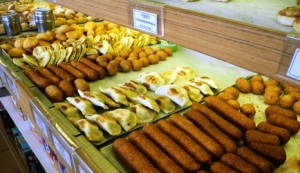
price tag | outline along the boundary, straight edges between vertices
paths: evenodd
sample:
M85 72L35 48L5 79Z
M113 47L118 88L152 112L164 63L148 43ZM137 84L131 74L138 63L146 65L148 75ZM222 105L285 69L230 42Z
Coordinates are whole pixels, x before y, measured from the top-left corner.
M18 95L18 93L15 82L17 80L13 79L10 79L12 78L8 75L6 75L6 81L8 86L12 92L11 94L15 96L17 100L19 98Z
M134 27L143 31L148 32L155 34L158 34L158 25L157 14L147 12L135 9L133 9L133 13Z
M72 167L71 160L71 156L61 143L53 133L52 136L54 146L61 156L66 162L70 167L71 169Z
M34 109L32 109L32 110L34 117L35 121L37 125L47 138L49 138L49 133L48 135L47 127L45 123L40 117L40 112L38 110Z
M288 76L298 80L300 80L300 50L298 47L295 51L294 55L288 70L287 73Z

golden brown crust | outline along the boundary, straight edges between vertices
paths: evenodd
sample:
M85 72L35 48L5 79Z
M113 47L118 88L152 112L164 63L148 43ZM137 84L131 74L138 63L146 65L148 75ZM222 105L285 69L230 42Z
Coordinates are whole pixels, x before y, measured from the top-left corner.
M238 173L238 172L231 168L225 164L224 164L221 162L215 162L211 165L210 170L210 172L215 173L226 173L224 172L229 173Z
M280 114L288 117L295 120L297 119L297 117L296 113L290 110L277 106L270 106L266 109L265 110L265 115L268 117L273 114Z
M25 70L24 73L37 87L43 91L44 91L44 90L47 86L51 85L51 82L47 79L42 76L36 71L30 68L29 68Z
M46 68L44 67L39 67L36 69L40 74L41 75L43 76L52 82L52 84L56 85L57 86L61 80L60 79L60 78L55 75L50 71Z
M288 130L281 127L276 126L266 122L262 122L258 124L257 129L259 131L271 134L277 135L279 138L282 145L287 143L289 141L290 137L290 132Z
M61 62L59 65L59 67L60 67L69 73L75 77L73 78L79 79L77 78L87 79L87 78L86 74L76 69L76 68L69 64L65 62Z
M222 156L220 160L223 163L231 167L240 172L254 173L258 173L259 171L252 165L248 163L240 157L238 155L231 153L227 153L223 155Z
M296 120L294 120L280 114L273 114L271 115L267 118L267 122L274 125L287 129L292 134L294 134L298 132L300 128L300 123Z
M62 91L56 86L54 85L50 85L46 87L45 90L45 95L53 102L62 102L64 99Z
M85 74L86 74L88 82L89 81L96 81L98 79L98 75L96 71L92 69L91 69L83 63L81 62L75 61L71 61L70 64L78 70Z
M106 70L102 67L96 64L90 60L86 58L81 58L79 61L83 63L90 68L96 71L98 75L99 79L101 79L105 78L107 74L106 75Z
M247 130L244 135L244 143L258 142L267 144L276 145L280 145L280 141L278 137L279 136L273 135L275 134L270 134L262 132L255 130Z
M56 66L57 65L51 64L49 64L45 67L48 69L61 79L64 80L66 80L72 82L75 80L73 76L61 68Z
M62 80L59 84L58 86L59 88L63 93L65 97L73 97L75 93L75 89L72 84L72 83L66 80Z

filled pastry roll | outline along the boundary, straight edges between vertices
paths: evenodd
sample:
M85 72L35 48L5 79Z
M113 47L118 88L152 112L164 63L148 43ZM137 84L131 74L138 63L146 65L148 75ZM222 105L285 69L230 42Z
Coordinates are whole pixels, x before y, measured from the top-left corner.
M89 100L79 97L67 97L66 99L74 106L81 111L82 114L86 116L92 115L96 113L96 111L93 106L91 102Z
M143 105L146 107L151 109L157 112L161 111L160 110L160 109L156 102L152 99L148 97L143 95L140 95L136 97L135 96L134 101Z
M93 91L95 92L92 92L95 96L103 100L106 105L110 108L118 108L122 106L111 99L111 98L102 93L98 91Z
M77 108L70 103L68 102L56 102L58 103L54 103L54 106L62 112L67 118L69 120L73 123L78 120L82 119L83 117L83 116Z
M200 77L196 77L195 76L194 81L198 81L203 82L207 84L212 88L217 89L219 88L215 82L215 81L210 78L211 77L206 76L202 76Z
M203 96L200 91L199 89L189 85L183 85L182 88L186 90L189 97L192 101L194 101L198 102L202 100Z
M122 130L120 125L117 123L115 119L111 117L98 114L93 114L95 115L87 116L86 117L87 119L95 123L102 129L111 135L115 136L120 134Z
M78 91L79 96L88 100L93 104L97 106L99 106L103 108L104 109L109 109L109 108L106 104L105 106L105 101L100 97L93 93L94 92L87 91L81 92L83 91L79 90Z
M105 114L103 115L114 118L122 127L125 131L128 131L135 127L137 123L137 117L135 113L129 110L125 109L123 109L119 108L112 111L105 112Z
M158 113L146 107L141 104L137 104L133 105L134 104L130 105L132 111L136 114L137 118L137 124L147 123L151 122L156 116L157 114Z
M114 101L123 105L129 105L129 104L126 98L126 95L125 95L120 91L113 87L108 88L104 89L100 87L99 86L100 91L107 95L111 97Z
M132 90L122 86L117 86L119 87L115 87L116 89L120 91L124 94L125 94L127 98L129 101L133 101L136 96L137 98L138 94L134 91Z
M158 105L160 109L161 110L165 113L169 113L173 112L176 108L176 106L168 97L164 96L157 96L155 99L155 101Z
M74 123L85 135L88 141L95 142L101 142L104 138L104 137L103 133L95 123L88 121L90 120L85 119L81 119L74 122Z
M128 81L121 85L122 86L132 90L139 94L143 94L143 95L147 93L148 90L147 89L145 86L132 80L131 80L129 81Z
M160 74L155 72L146 72L148 73L144 73L138 76L139 77L135 80L138 82L144 85L151 90L154 91L159 87L164 85L164 80Z
M200 89L201 92L206 95L214 95L214 94L209 85L203 82L194 80L193 81L189 81L184 84L186 84L197 88Z

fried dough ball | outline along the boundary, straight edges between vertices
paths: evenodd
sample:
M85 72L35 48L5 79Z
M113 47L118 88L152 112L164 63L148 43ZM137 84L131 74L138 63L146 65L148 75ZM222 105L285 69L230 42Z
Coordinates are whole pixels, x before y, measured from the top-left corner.
M140 71L141 70L143 66L143 62L140 60L133 60L132 63L132 67L133 71Z
M65 41L69 38L65 35L67 34L56 34L55 37L57 40Z
M118 55L124 58L125 59L127 59L129 56L130 52L126 50L124 50Z
M159 58L159 60L163 61L167 59L168 56L166 52L162 51L158 51L157 53L156 51L156 54Z
M154 50L153 52L152 48L148 48L143 51L147 54L145 55L150 55L154 54Z
M282 92L282 91L278 86L272 85L270 85L265 88L265 92L270 91L274 91L278 93L280 96Z
M285 94L289 94L293 92L300 92L300 89L290 86L288 86L284 88L284 90Z
M163 51L167 53L168 56L172 56L173 52L174 51L170 48L168 47L164 47L166 48L163 48Z
M117 66L118 68L120 64L120 61L116 60L112 60L108 62L114 64Z
M235 98L235 96L230 93L226 92L222 92L216 97L220 98L220 99L225 101L230 100L234 100Z
M97 61L96 60L99 55L100 54L90 54L92 55L88 55L85 57L93 61Z
M131 62L135 60L138 60L138 58L133 56L129 56L131 57L127 58L127 61Z
M145 57L149 57L147 56L149 55L144 52L140 52L138 56L140 58L138 59Z
M54 85L50 85L46 87L45 90L45 95L53 102L62 102L64 99L62 91L56 86Z
M123 72L128 72L132 70L132 67L130 62L126 60L124 60L120 62L120 70Z
M54 39L55 34L53 37L52 33L51 33L48 31L44 33L39 33L36 37L37 39L48 42L52 42Z
M108 55L111 55L112 59L113 59L119 55L115 52L109 52Z
M236 87L240 92L245 93L250 93L251 91L251 85L249 81L245 78L243 77L241 77L237 79L236 82Z
M126 59L123 58L125 57L117 56L117 58L116 56L114 60L116 60L120 62Z
M251 78L251 82L254 81L259 81L263 82L264 81L262 76L260 75L255 75Z
M98 62L103 61L107 62L107 58L103 55L102 56L98 56L96 59L96 62L100 63Z
M264 82L264 83L266 87L270 85L278 86L279 82L273 79L271 79L269 78L268 80Z
M134 46L136 47L133 47L133 53L139 54L139 53L143 51L142 47L138 46Z
M265 87L264 83L258 80L251 80L250 84L251 84L252 93L256 94L261 95L264 93Z
M38 39L35 37L27 37L23 42L23 48L28 51L32 51L38 44L39 43L39 39Z
M232 86L225 88L224 91L225 92L232 94L234 96L234 100L238 99L239 96L239 92L237 88Z
M150 62L150 64L155 64L159 63L160 59L157 55L150 55L148 58Z
M248 117L252 119L253 119L256 113L256 111L253 105L251 104L244 104L240 107L240 111Z
M131 57L137 57L135 58L139 57L139 55L140 51L139 53L135 52L131 52L129 55L129 59Z
M288 109L292 107L295 102L295 98L291 95L289 94L285 94L287 95L284 95L280 98L279 105L284 108Z
M45 41L39 40L38 46L51 46L51 43Z
M70 31L65 33L67 37L67 38L71 39L75 39L76 40L80 38L81 37L81 33L79 31L73 30L75 31Z
M227 100L226 102L232 107L237 110L241 109L240 108L240 105L238 101L236 100Z
M294 103L293 107L292 107L294 112L298 114L300 114L300 101L298 101Z
M144 57L143 57L138 60L142 61L143 65L143 67L145 67L149 65L150 64L150 60L148 58Z
M84 92L85 91L90 91L90 87L87 81L81 78L79 78L75 80L74 83L76 90L80 90Z
M268 91L264 93L264 101L265 103L270 105L274 105L278 103L280 98L278 93L275 91Z
M10 49L15 48L10 44L3 44L0 46L4 51L9 52L9 50L12 50Z
M70 97L74 96L75 92L75 88L73 87L72 83L66 80L62 80L58 85L59 89L61 90L65 97Z
M300 101L300 93L298 92L293 92L289 94L293 96L295 96L293 97L297 100L295 101Z
M114 59L115 58L111 55L113 54L103 54L105 55L101 55L106 58L107 61L110 61Z
M11 58L18 58L22 57L24 53L26 53L25 49L17 47L16 48L12 48L8 53Z
M109 62L106 67L106 69L109 75L112 76L116 75L118 71L118 66L114 63Z
M19 38L15 40L14 45L15 48L23 48L23 43L25 39L26 38Z

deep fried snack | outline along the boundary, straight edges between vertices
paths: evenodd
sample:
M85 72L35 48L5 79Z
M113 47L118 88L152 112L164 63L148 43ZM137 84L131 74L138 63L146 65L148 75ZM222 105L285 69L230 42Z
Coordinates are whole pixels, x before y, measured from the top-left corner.
M132 66L130 62L126 60L124 60L120 62L120 70L123 72L130 72L132 70Z
M144 63L140 60L134 60L130 63L132 63L132 70L134 71L138 71L142 70L143 64Z
M161 61L163 61L167 59L168 55L166 52L162 51L158 51L157 50L156 55L159 59ZM149 56L149 58L150 58L150 57Z
M239 147L237 151L237 155L239 156L249 163L253 165L257 168L258 168L259 172L264 173L272 173L273 167L272 163L264 158L260 156L253 151L247 147Z
M284 92L285 94L289 94L293 92L298 92L299 94L300 90L300 89L296 88L292 86L287 86L284 88Z
M280 99L280 97L278 93L279 92L273 91L268 91L264 93L264 101L265 103L270 105L274 105L278 103Z
M280 114L288 117L292 119L297 120L297 116L296 113L290 110L277 106L272 105L265 109L265 113L266 117L268 117L273 114Z
M73 97L75 93L75 89L72 84L72 83L66 80L62 80L59 84L58 86L59 88L63 93L65 97Z
M74 76L75 79L79 78L86 79L87 79L87 75L74 67L71 65L65 62L61 62L59 65L59 67L60 67L69 73Z
M250 148L263 157L270 161L275 165L279 165L285 162L286 158L286 153L283 147L282 146L278 146L266 144L254 142L252 142L248 144L249 149Z
M279 101L279 105L284 108L288 109L292 107L296 100L295 100L294 96L290 95L291 94L288 94L281 96Z
M168 56L172 56L173 52L174 51L170 48L168 47L164 47L166 48L163 48L163 51L167 53Z
M149 159L160 171L165 172L173 173L175 172L177 173L184 172L180 167L176 165L174 161L167 156L162 150L151 141L147 138L145 136L142 132L134 131L129 134L128 138L131 143Z
M251 85L249 81L245 78L243 77L241 77L237 79L236 82L236 87L240 92L245 93L250 93L251 91Z
M270 78L264 82L265 86L267 87L273 85L274 86L278 86L279 84L279 82L273 79Z
M85 74L86 74L88 82L89 81L96 81L98 79L98 75L96 71L90 68L83 63L78 61L71 61L70 64L78 70L84 73Z
M39 72L39 74L46 78L50 81L51 81L51 83L57 86L61 80L60 79L60 78L53 74L51 71L44 67L39 67L35 69Z
M142 131L145 135L157 145L165 152L178 164L186 171L196 171L200 169L200 165L189 155L179 146L171 139L155 126L152 124L147 124L143 127Z
M160 171L154 167L150 161L136 148L128 141L126 139L122 138L119 138L115 140L113 144L113 150L116 155L120 158L131 171L136 172L140 172L149 173L147 172L155 173L159 173Z
M242 139L242 133L240 129L239 129L235 126L224 119L216 113L207 107L197 102L193 102L192 105L191 109L194 109L200 112L216 126L222 131L234 140L237 141L243 140Z
M265 92L271 91L275 91L276 92L280 95L281 95L282 91L280 87L274 85L270 85L265 88Z
M266 122L260 122L257 127L257 130L263 132L276 135L278 136L282 145L287 143L289 141L290 137L290 132L286 129L276 126Z
M90 91L90 87L88 83L89 82L87 82L83 79L81 78L79 78L74 81L74 85L76 89L77 90L81 90L82 92L86 91Z
M107 64L106 69L109 75L109 76L113 76L117 74L118 70L118 66L115 64L110 62L110 63Z
M221 162L231 167L240 172L249 173L257 173L259 172L256 167L248 163L240 157L238 155L231 153L227 153L223 155L222 156L220 159Z
M199 170L201 171L197 171L196 173L210 173L206 170Z
M60 79L70 81L68 82L72 82L76 79L73 76L66 71L59 67L53 64L49 64L45 67L48 69L53 73L60 78Z
M293 111L298 114L300 114L300 101L296 101L298 102L294 103L293 107Z
M224 164L221 162L215 162L211 165L210 170L210 172L213 173L238 173L238 172L231 168L225 164Z
M23 42L23 48L28 51L30 52L38 45L39 41L36 37L27 37Z
M62 102L64 99L62 91L56 86L54 85L50 85L46 87L45 90L45 95L53 102Z
M271 115L267 118L267 122L274 125L287 129L292 135L297 133L299 131L300 127L300 123L296 120L294 120L280 114L273 114Z
M300 101L300 92L293 92L289 94L293 96L295 96L293 97L297 100L295 101Z
M203 115L198 111L193 109L191 109L191 110L185 113L184 115L190 120L198 127L211 137L213 139L217 142L222 145L225 150L225 152L231 152L235 153L237 149L237 146L235 142L225 134L221 131L213 124Z
M251 77L251 83L253 81L257 81L264 82L264 80L262 76L260 75L255 75Z
M13 48L8 51L8 55L12 58L18 58L22 57L23 54L26 53L25 48L24 50L21 46L21 48L16 47L14 48Z
M220 99L225 101L230 100L235 100L235 96L233 94L226 92L221 92L220 95L219 93L217 97L220 98Z
M224 152L223 147L206 134L194 125L192 122L178 114L175 114L171 115L169 119L170 119L171 123L183 131L187 134L199 144L214 158L219 158Z
M247 130L244 135L244 143L248 144L246 143L256 142L268 144L275 145L280 145L280 141L278 137L279 136L277 136L273 134L266 133L255 130Z
M244 104L240 107L240 111L248 117L252 119L253 119L256 113L256 111L253 105L251 104Z
M143 65L143 67L145 67L149 65L150 64L150 60L148 58L144 57L143 57L138 60L142 61Z
M235 109L238 110L240 110L240 105L238 101L236 100L227 100L226 103L227 103Z
M224 101L220 99L215 96L209 96L204 99L204 100L209 108L213 109L226 119L238 127L243 130L255 129L255 122L242 113L236 110L229 105Z
M251 80L250 84L251 84L252 93L256 94L261 95L264 93L265 87L265 86L263 82L257 80L253 81Z
M96 64L90 60L86 58L81 58L79 61L83 63L90 68L96 71L98 75L99 79L101 79L105 78L107 74L106 75L106 70L102 67Z
M157 122L157 127L161 130L168 136L184 149L187 153L191 155L196 161L200 163L209 164L212 160L211 156L207 153L205 149L204 149L186 134L181 130L176 127L166 120L161 120Z
M47 86L51 85L51 81L50 81L42 76L36 71L33 69L29 68L25 70L24 69L24 74L40 89L43 91L44 91L44 90Z
M225 87L224 92L226 92L232 94L234 96L234 100L238 99L239 95L239 90L235 87L231 86L226 88Z

